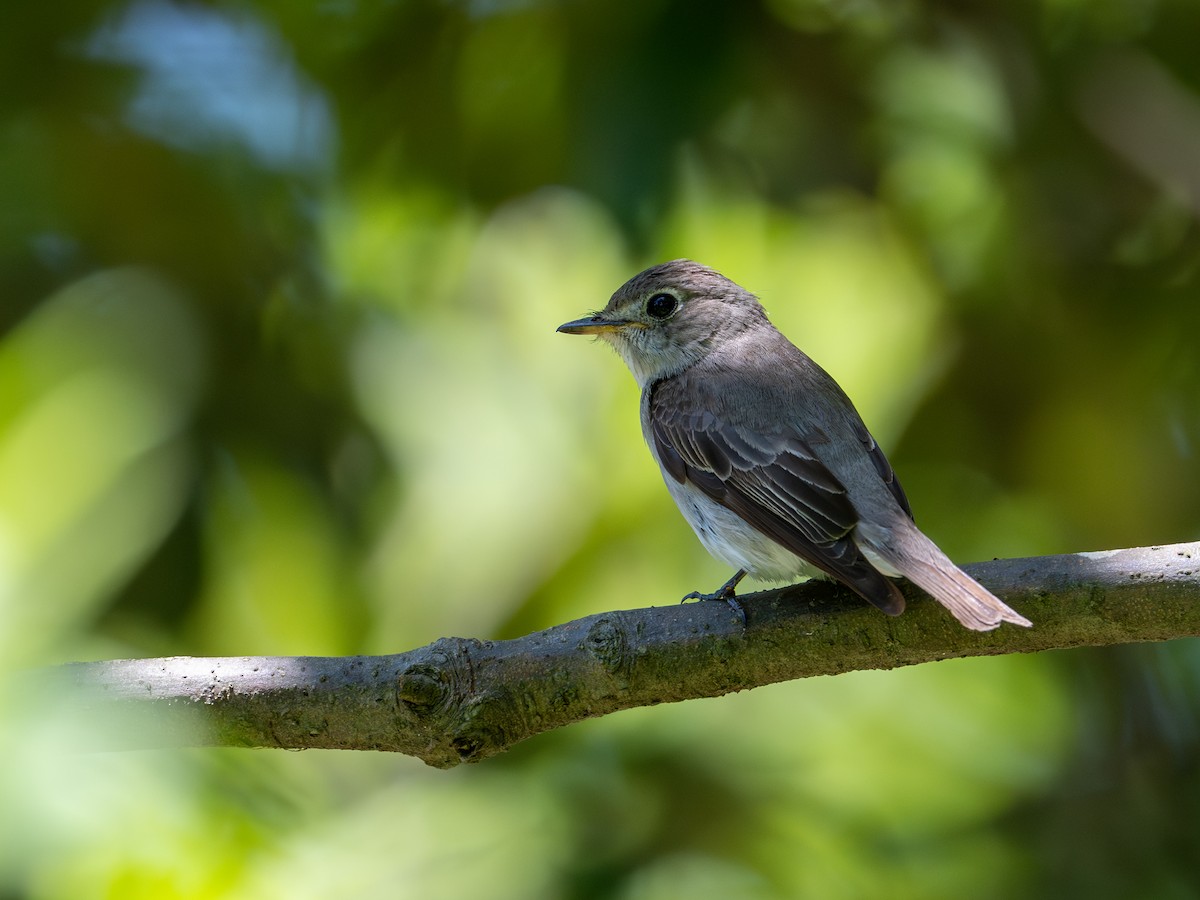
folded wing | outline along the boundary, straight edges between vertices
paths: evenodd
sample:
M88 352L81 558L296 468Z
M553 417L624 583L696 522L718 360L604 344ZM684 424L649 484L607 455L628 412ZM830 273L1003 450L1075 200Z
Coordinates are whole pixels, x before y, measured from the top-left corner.
M734 512L759 532L839 581L888 614L902 613L905 602L897 587L869 563L851 538L858 519L844 486L814 452L808 441L793 427L771 432L732 424L717 413L679 402L686 391L672 391L670 381L652 387L649 402L650 435L659 457L670 476L682 483L691 483L711 499ZM885 458L871 440L870 452L880 473L907 512L909 506Z

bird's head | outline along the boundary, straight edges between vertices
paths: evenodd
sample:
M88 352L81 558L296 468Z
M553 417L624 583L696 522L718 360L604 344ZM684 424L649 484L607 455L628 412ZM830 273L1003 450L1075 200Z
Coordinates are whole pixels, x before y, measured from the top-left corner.
M594 334L608 341L622 357L641 386L681 372L713 352L716 347L748 329L766 323L766 315L755 296L712 269L691 261L682 259L656 265L633 277L614 293L605 308L592 315L560 325L558 331L571 334Z

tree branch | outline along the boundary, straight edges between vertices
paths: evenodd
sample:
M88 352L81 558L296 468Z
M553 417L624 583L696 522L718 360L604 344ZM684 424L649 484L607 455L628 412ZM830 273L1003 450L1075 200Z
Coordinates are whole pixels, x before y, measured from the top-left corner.
M971 574L1035 623L1032 629L1008 627L984 634L964 630L937 604L908 584L909 612L888 619L833 583L815 582L743 596L746 626L725 603L698 603L601 613L508 641L444 638L409 652L386 656L330 658L310 657L173 658L76 663L59 667L72 699L109 719L120 711L146 712L116 740L123 747L222 745L252 747L366 749L399 751L441 768L486 759L533 735L620 709L718 695L785 680L864 669L885 669L949 658L1159 640L1200 635L1200 542L1157 547L988 562L966 567Z

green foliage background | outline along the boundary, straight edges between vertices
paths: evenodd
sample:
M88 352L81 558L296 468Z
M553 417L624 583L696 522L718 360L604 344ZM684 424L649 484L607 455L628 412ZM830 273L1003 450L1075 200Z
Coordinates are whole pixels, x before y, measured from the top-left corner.
M188 4L63 0L11 8L0 37L0 692L0 896L37 898L390 897L1194 897L1199 891L1200 655L1195 642L950 663L786 684L716 700L624 713L535 739L502 759L445 773L386 755L212 750L94 755L69 752L102 724L67 719L12 685L14 671L74 659L130 656L395 652L447 635L508 637L598 610L663 603L726 578L679 519L640 440L634 382L607 350L553 333L647 264L684 255L709 263L760 294L777 324L840 379L891 456L924 528L960 560L1194 540L1199 532L1200 7L1191 0L1053 0L975 4L820 0L729 3L517 0Z

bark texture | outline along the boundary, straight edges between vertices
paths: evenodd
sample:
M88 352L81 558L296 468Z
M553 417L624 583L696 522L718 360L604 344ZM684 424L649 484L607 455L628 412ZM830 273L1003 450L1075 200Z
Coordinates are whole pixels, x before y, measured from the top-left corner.
M986 562L964 568L1035 624L1030 630L1006 625L988 634L964 630L936 603L908 584L902 585L911 606L901 618L888 618L835 585L819 581L741 597L746 623L726 603L696 603L600 613L506 642L447 637L406 653L367 657L293 657L169 658L72 663L53 672L71 701L105 717L133 714L106 745L129 748L212 745L252 747L366 749L402 752L441 768L486 759L533 735L621 709L719 695L786 680L865 669L884 669L950 658L1161 640L1200 635L1200 543Z

